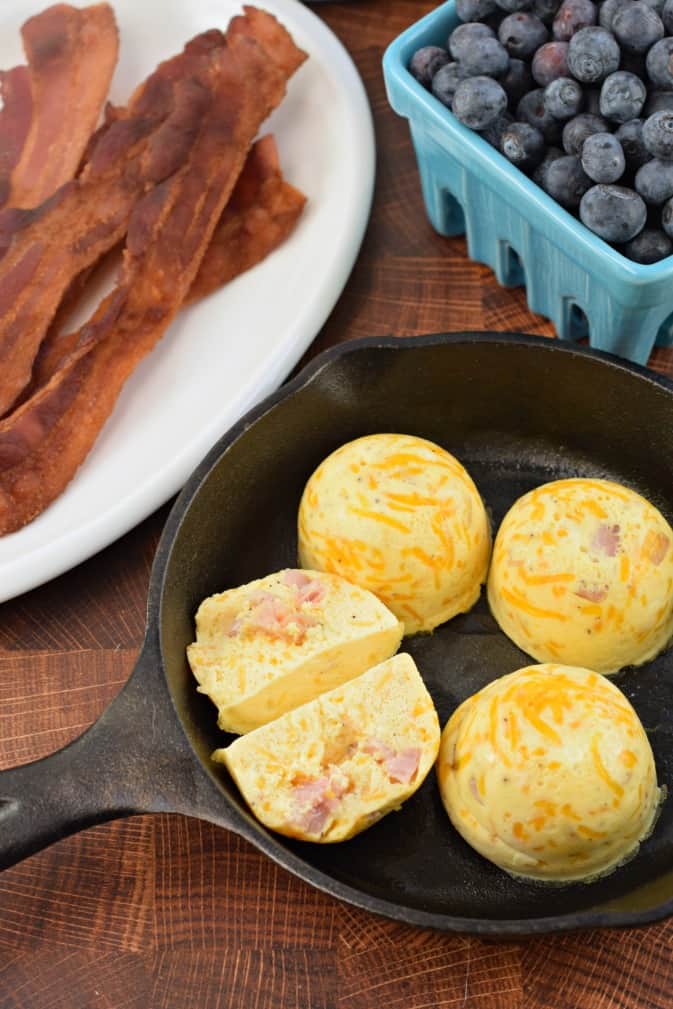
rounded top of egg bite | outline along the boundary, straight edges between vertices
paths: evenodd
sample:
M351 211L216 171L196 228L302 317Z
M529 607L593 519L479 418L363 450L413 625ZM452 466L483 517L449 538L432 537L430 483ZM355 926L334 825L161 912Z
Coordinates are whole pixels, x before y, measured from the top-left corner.
M592 670L548 664L524 668L498 679L464 702L454 713L443 731L437 767L441 797L454 826L477 851L510 873L540 880L563 882L595 878L606 873L631 856L653 827L661 799L651 747L637 714L621 691L611 682Z
M536 659L587 667L609 675L626 666L640 664L656 656L669 642L673 634L673 530L656 507L631 489L607 480L577 478L555 481L541 486L518 499L506 515L496 537L488 583L488 600L501 629L524 651Z
M444 449L430 441L410 435L383 433L361 437L338 448L320 464L308 481L301 500L298 520L300 565L337 574L375 593L405 625L405 634L428 631L475 604L486 576L491 546L490 525L476 485L460 462Z

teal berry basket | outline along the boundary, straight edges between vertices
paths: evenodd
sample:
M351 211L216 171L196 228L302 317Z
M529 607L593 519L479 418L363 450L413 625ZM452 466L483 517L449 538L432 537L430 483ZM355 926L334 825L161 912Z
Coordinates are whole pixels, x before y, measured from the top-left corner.
M588 336L591 346L644 365L654 346L673 346L673 255L648 267L633 263L587 229L480 136L462 125L445 106L413 78L407 67L414 52L425 45L446 45L447 36L460 21L451 0L403 32L387 49L382 66L390 105L408 121L417 158L426 210L433 227L444 236L466 235L469 257L490 266L502 286L525 286L530 309L551 319L561 340L576 340Z

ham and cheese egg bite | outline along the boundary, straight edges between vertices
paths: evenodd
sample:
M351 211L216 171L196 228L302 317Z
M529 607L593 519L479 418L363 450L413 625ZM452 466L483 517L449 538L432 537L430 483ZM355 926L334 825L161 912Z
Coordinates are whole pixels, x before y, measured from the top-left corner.
M437 768L441 797L452 823L465 840L482 855L510 874L546 881L565 882L588 880L606 874L632 855L653 828L661 799L651 747L637 715L618 687L598 673L585 669L548 664L528 667L502 677L465 701L453 714L443 732Z
M327 457L310 477L301 500L298 521L300 564L305 567L337 573L375 593L404 623L406 634L427 631L472 607L477 600L486 577L491 545L490 526L483 502L469 474L455 458L439 446L421 438L397 434L375 434L347 443Z
M209 696L219 710L218 726L226 731L244 734L356 676L397 652L404 632L402 624L373 594L328 573L287 569L208 598L200 606L196 615L196 642L187 647L187 658L199 685L199 691Z
M335 842L349 839L395 809L419 788L437 757L440 735L436 710L411 657L400 653L358 677L239 739L226 748L215 751L212 759L225 764L255 816L270 829L294 838L316 842Z
M523 650L537 660L588 667L604 674L613 674L625 666L638 665L656 656L673 637L673 530L655 506L630 489L610 481L594 479L567 479L546 484L521 497L508 512L496 536L488 583L488 599L493 613L502 630Z

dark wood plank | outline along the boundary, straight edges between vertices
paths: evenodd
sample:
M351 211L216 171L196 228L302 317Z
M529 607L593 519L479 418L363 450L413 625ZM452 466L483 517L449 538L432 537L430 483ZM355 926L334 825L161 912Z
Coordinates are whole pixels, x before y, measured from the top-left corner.
M289 875L232 834L181 816L161 815L106 824L67 839L0 876L0 1009L185 1009L376 1009L433 1009L450 1006L484 1009L668 1009L671 1003L673 927L669 922L638 931L591 933L504 944L411 929L336 902ZM382 51L398 32L434 6L426 0L363 0L357 3L320 4L319 13L346 43L364 78L374 113L378 147L378 175L372 219L347 288L306 358L335 343L360 336L483 329L520 330L552 336L551 324L527 310L524 291L500 289L489 269L467 260L464 240L436 236L425 218L407 124L388 109L381 71ZM0 607L0 767L34 759L67 742L94 720L127 677L143 637L146 594L152 557L167 511L166 507L108 549L52 583ZM651 364L673 376L673 351L656 351Z

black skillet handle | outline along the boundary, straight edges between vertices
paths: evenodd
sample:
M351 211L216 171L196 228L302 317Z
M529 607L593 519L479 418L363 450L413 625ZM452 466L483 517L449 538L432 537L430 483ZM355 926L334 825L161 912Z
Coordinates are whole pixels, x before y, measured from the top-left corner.
M156 811L174 811L203 816L240 833L247 833L246 825L227 804L190 747L178 721L160 667L158 645L147 639L129 682L92 727L66 747L39 761L0 772L0 869L4 869L61 838L99 822L137 813Z

